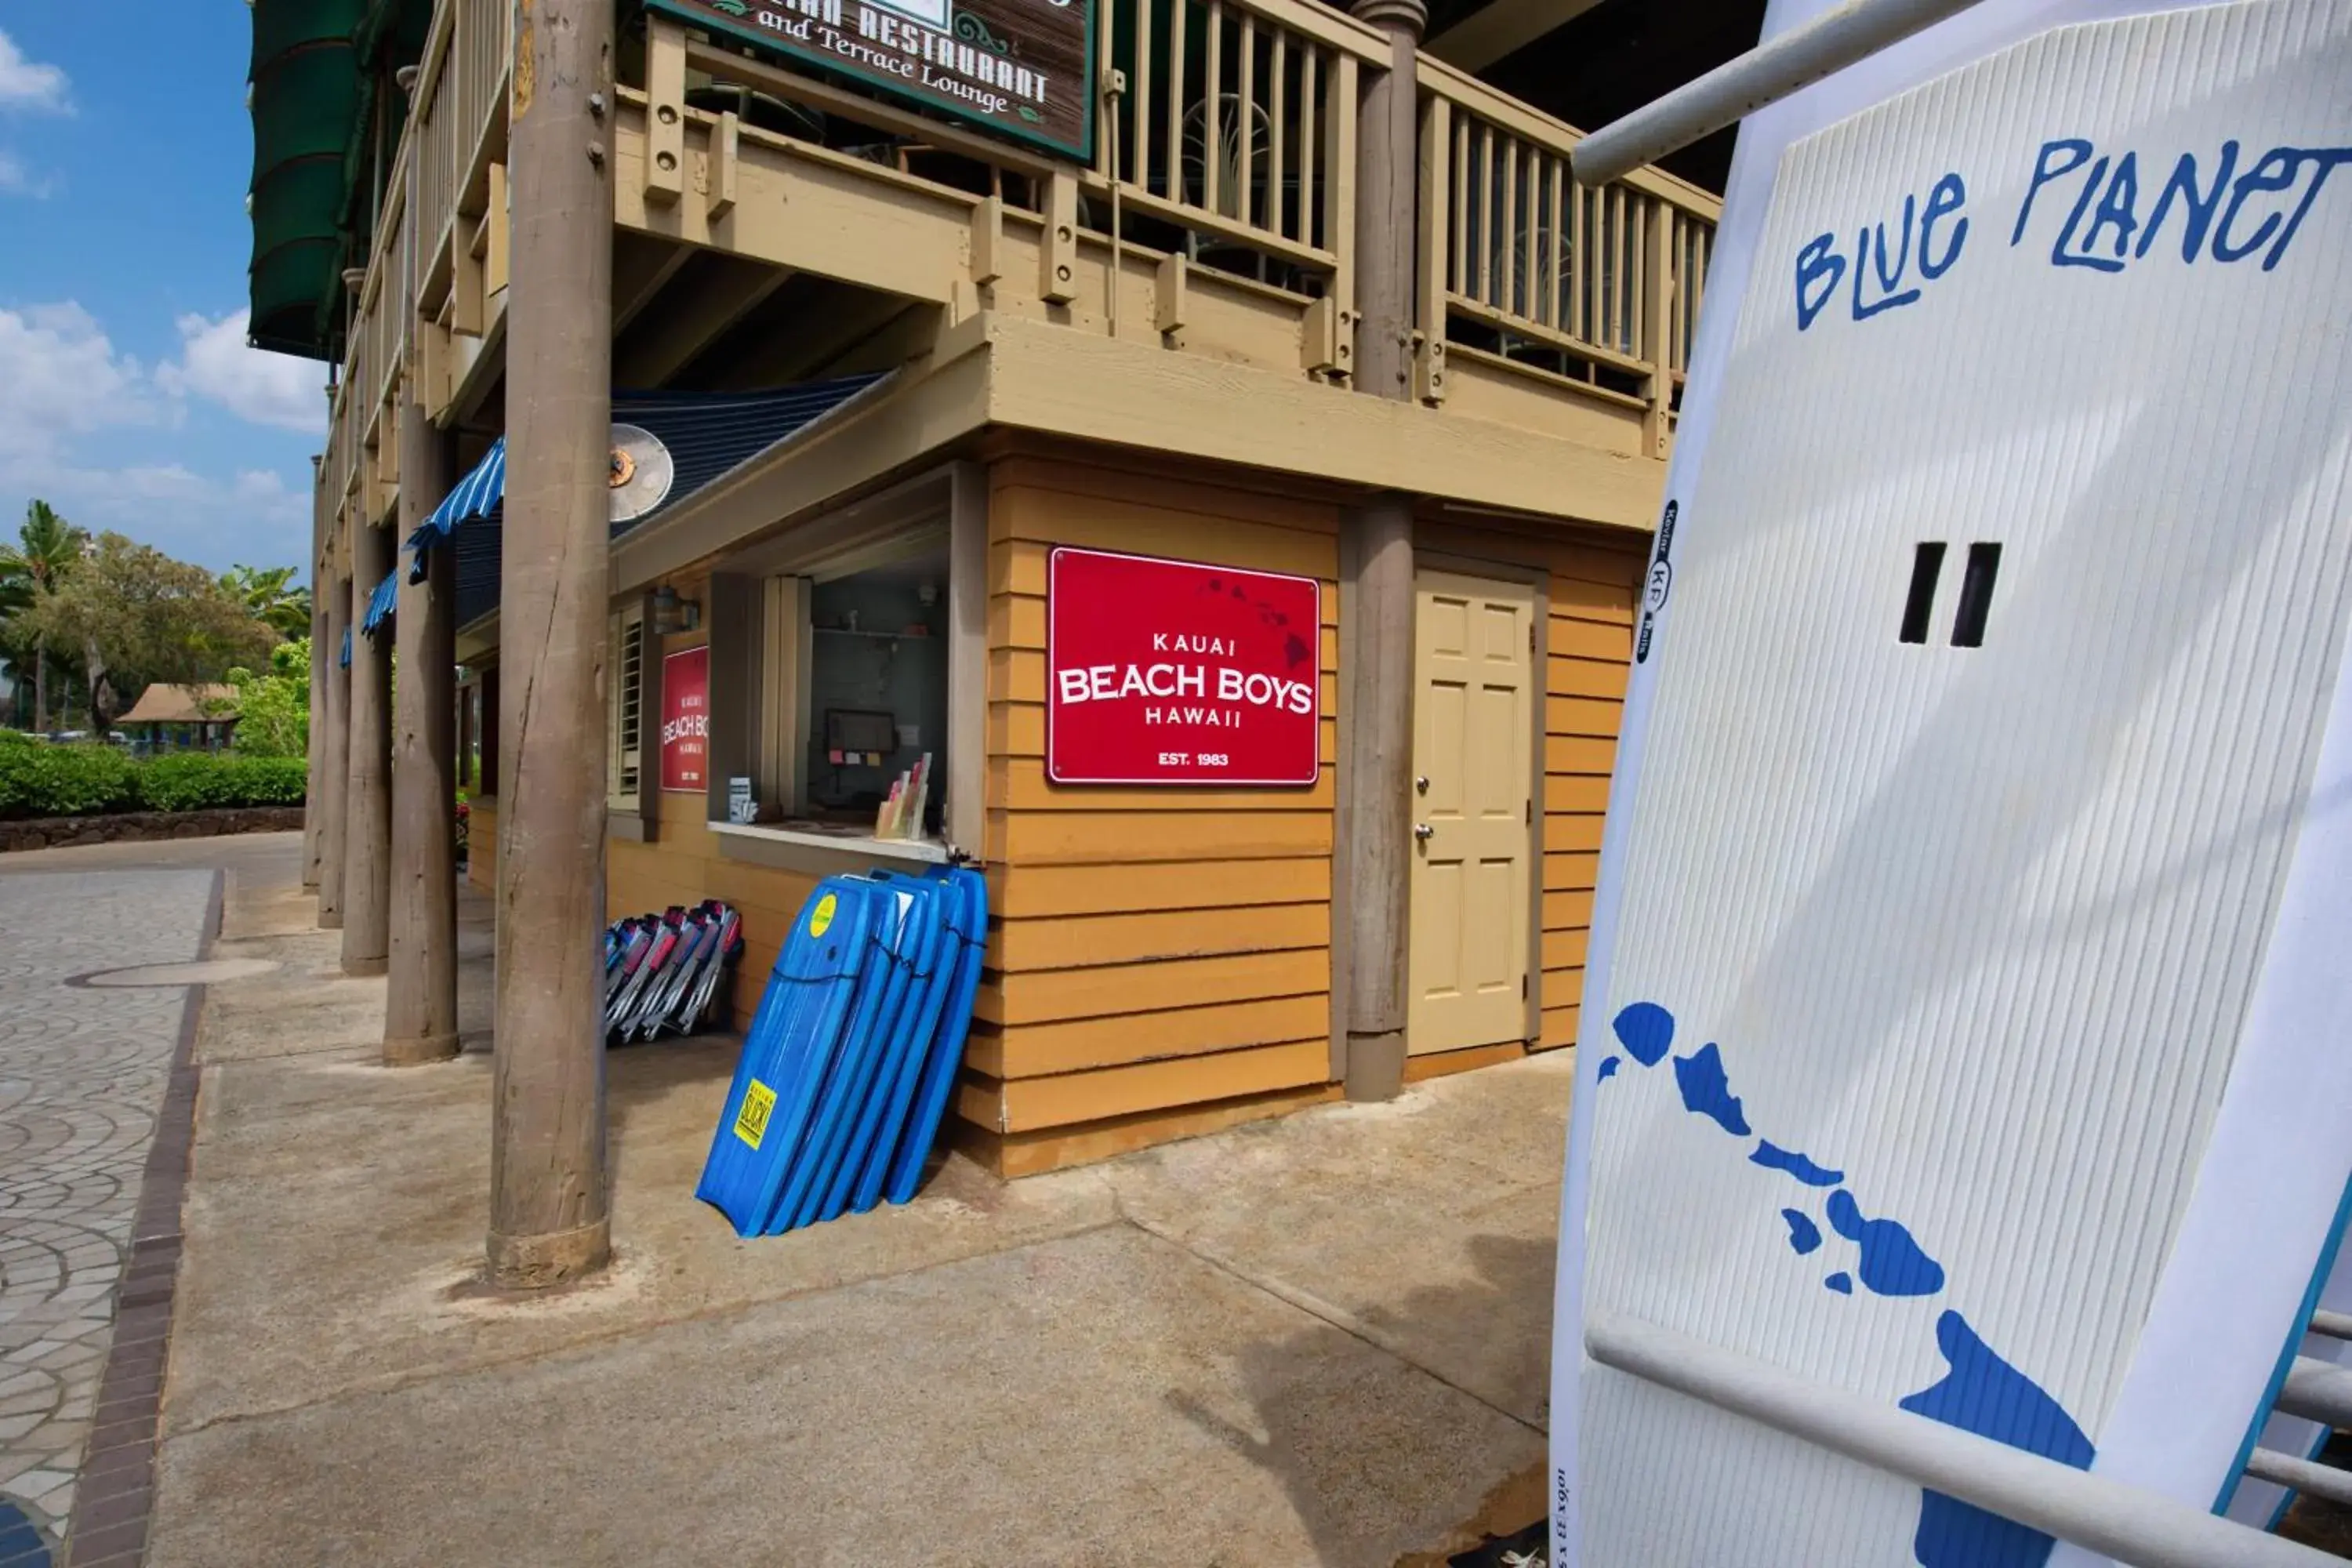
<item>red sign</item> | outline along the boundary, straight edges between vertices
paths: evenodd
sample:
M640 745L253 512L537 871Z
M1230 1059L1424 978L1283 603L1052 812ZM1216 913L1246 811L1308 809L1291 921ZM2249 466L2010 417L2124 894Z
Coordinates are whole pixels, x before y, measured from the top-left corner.
M1060 547L1050 557L1046 772L1056 784L1312 785L1319 775L1319 583L1307 578Z
M662 693L663 709L660 733L660 788L667 792L703 792L708 780L709 679L708 647L701 647L669 654L664 662Z

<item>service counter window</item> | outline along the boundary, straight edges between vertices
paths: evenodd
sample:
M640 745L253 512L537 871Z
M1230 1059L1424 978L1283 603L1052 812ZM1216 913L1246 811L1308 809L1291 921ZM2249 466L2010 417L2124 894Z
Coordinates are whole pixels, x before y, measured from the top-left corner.
M939 840L944 836L944 785L952 759L947 742L948 633L945 599L948 557L944 539L919 542L904 557L834 575L779 581L771 601L805 621L805 679L779 693L770 722L798 764L791 771L791 815L808 823L896 839ZM781 787L771 797L784 805Z
M825 852L885 860L943 862L955 849L978 854L980 781L984 763L985 517L951 520L946 484L934 484L927 505L880 517L851 515L800 531L797 550L789 541L719 563L712 580L710 821L727 854L824 869Z

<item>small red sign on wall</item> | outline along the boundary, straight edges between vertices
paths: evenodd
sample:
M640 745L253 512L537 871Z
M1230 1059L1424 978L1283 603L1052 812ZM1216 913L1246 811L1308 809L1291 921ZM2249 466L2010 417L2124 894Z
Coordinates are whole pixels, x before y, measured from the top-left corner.
M708 782L709 668L707 646L669 654L664 661L660 738L660 788L667 792L703 792Z
M1065 547L1053 551L1048 576L1047 776L1056 784L1311 785L1319 774L1319 587L1315 579Z

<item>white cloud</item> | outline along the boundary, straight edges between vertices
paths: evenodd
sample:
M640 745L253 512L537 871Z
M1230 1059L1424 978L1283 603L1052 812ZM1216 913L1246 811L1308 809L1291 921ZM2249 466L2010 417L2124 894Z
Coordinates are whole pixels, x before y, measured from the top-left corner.
M71 112L67 74L60 67L28 60L6 32L0 29L0 110L22 110L64 113Z
M163 413L153 398L146 374L136 361L118 353L99 323L77 303L34 306L21 311L0 309L0 459L45 454L59 449L65 440L110 426L154 423Z
M314 363L250 348L247 342L248 311L241 308L215 321L199 314L184 315L176 322L184 342L181 360L160 367L156 382L168 394L208 398L247 421L310 435L322 435L327 418L323 373Z
M73 523L93 531L112 531L217 571L236 562L308 565L311 506L308 495L295 492L278 475L258 470L241 471L227 478L199 474L180 464L142 464L113 469L63 463L15 465L0 458L0 502L40 496ZM0 528L13 534L16 512L0 517Z
M206 475L176 461L152 461L142 447L181 418L189 395L215 399L244 417L275 425L285 411L266 383L236 369L236 359L213 342L224 326L197 317L183 323L184 358L152 372L116 349L99 322L75 302L0 310L0 533L10 532L25 499L38 495L84 528L119 531L215 569L236 560L300 563L308 558L309 491L270 470L249 468ZM313 387L305 428L323 427L322 402ZM241 313L229 319L235 353L244 355ZM315 370L297 364L306 383L316 380Z
M51 194L52 183L46 179L37 179L15 155L0 148L0 195L20 195L37 199L45 198Z

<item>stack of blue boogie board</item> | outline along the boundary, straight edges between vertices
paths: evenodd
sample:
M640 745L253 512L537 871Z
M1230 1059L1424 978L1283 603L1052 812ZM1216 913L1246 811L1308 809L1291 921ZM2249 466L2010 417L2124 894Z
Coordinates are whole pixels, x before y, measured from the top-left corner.
M880 872L828 878L815 889L796 917L750 1027L696 1194L725 1213L741 1236L775 1234L912 1197L954 1086L978 985L987 922L985 883L971 869L942 869L919 877Z

